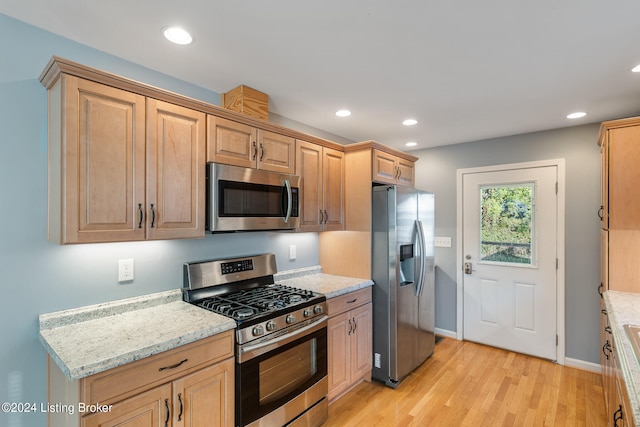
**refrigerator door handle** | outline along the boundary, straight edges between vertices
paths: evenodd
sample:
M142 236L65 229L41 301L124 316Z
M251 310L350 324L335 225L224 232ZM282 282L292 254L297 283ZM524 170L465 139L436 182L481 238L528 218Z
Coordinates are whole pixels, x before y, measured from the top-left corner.
M424 285L424 268L425 256L426 244L423 229L422 221L416 219L415 226L416 224L418 247L419 245L419 255L418 257L419 261L418 276L416 282L416 296L421 296Z

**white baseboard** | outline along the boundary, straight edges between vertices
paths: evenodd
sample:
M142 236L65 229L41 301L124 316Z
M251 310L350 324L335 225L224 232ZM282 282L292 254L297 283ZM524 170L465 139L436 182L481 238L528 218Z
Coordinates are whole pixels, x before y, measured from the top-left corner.
M571 367L599 374L602 372L600 364L584 361L582 360L565 357L564 362L564 366ZM449 338L457 339L457 334L455 331L451 331L439 328L435 328L435 334Z
M591 372L601 374L601 365L595 363L583 361L582 360L565 357L565 366L571 367Z
M435 334L450 338L457 339L457 334L455 331L451 331L438 328L435 328Z

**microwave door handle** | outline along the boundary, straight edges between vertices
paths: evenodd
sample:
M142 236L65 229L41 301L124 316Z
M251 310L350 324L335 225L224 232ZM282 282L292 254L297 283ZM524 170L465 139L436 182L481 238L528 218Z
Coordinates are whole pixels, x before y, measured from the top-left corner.
M291 186L289 180L284 180L284 185L286 189L287 193L287 211L284 220L285 223L288 223L291 215L292 207L292 193Z

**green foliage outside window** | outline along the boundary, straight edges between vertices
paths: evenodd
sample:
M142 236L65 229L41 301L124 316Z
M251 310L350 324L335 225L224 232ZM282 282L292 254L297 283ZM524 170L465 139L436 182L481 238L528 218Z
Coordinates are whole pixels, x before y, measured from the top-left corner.
M481 217L481 259L485 261L492 261L528 264L532 264L532 226L533 184L524 184L513 186L503 186L481 187L480 191Z

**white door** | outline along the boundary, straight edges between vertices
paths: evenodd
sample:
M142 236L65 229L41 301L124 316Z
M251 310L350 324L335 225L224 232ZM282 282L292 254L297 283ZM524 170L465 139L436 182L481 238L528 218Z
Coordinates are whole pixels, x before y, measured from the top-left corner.
M557 190L558 174L557 165L508 170L462 174L463 268L463 338L472 341L556 361L557 351L557 320L556 316L557 294Z

